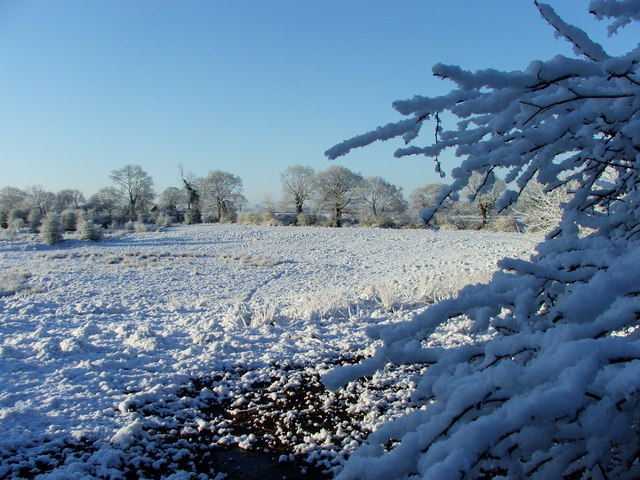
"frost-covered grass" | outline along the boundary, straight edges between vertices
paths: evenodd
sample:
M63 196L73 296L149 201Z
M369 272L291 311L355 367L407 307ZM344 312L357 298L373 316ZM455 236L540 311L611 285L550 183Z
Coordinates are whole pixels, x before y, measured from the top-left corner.
M0 278L0 297L12 295L24 291L28 290L27 282L32 275L27 270L19 268L12 268L7 271L4 271Z
M317 379L337 364L354 362L374 352L364 331L369 327L407 320L439 298L454 295L459 287L488 279L499 257L528 255L534 244L527 236L481 232L280 227L257 227L218 224L171 228L161 232L134 233L93 243L69 239L53 246L45 246L33 235L0 244L2 272L23 272L18 281L47 286L23 295L0 296L0 478L22 478L48 473L63 478L129 477L161 478L161 470L187 478L214 478L226 469L231 458L259 463L263 474L269 470L292 479L306 467L305 478L318 478L339 471L346 455L383 422L411 410L412 379L421 367L391 367L336 393L326 391ZM468 327L462 319L440 333L442 346L472 341Z
M257 266L273 266L286 262L275 258L271 258L263 256L257 256L245 254L231 254L228 253L220 255L220 258L234 260L239 261L242 265Z

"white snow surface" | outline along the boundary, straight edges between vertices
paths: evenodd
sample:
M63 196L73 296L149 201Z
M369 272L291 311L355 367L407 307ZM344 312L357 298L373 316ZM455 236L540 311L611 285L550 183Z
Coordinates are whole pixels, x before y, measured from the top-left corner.
M375 349L364 330L374 325L405 320L427 307L434 285L463 286L489 277L502 257L526 258L538 240L524 235L461 231L395 230L354 228L264 227L220 224L172 227L162 232L136 233L107 237L98 244L71 239L50 247L27 235L0 243L0 263L4 277L25 271L24 285L13 294L0 295L0 477L19 478L18 463L28 470L34 463L51 461L51 452L43 453L43 444L92 444L92 455L68 454L64 464L44 471L51 478L106 478L122 464L128 448L142 435L145 420L138 407L159 402L170 411L177 392L195 379L213 377L221 372L247 372L227 377L196 398L229 399L235 409L247 401L241 394L249 382L273 375L274 365L324 374L338 359L370 356ZM333 462L323 464L338 472L342 461L341 450L353 450L360 439L328 437L326 432L300 440L295 453L307 454L309 461L322 459L323 449L335 451ZM353 408L365 412L360 424L370 432L389 417L401 415L409 406L410 390L404 397L385 398L387 412L371 413L373 399L362 394ZM221 434L213 441L249 448L254 436L234 437L210 420L175 417L197 431L208 429ZM473 340L461 327L441 332L443 346ZM371 380L385 386L394 379L379 377Z

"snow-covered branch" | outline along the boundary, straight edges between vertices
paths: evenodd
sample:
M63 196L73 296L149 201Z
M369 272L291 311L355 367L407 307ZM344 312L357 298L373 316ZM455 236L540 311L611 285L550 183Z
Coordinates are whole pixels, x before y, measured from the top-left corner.
M439 194L435 208L422 211L426 223L444 201L467 188L472 178L483 179L474 189L480 193L493 182L493 171L506 169L509 186L498 205L506 207L523 195L538 208L541 229L555 225L530 261L504 260L490 284L467 287L457 297L440 302L403 324L372 329L370 335L383 343L374 356L357 366L331 372L324 380L333 389L362 375L371 375L388 362L429 364L413 395L424 407L380 429L353 455L339 479L386 479L393 478L639 478L640 438L636 427L640 422L640 150L640 48L612 58L583 31L566 23L548 5L535 3L548 23L574 46L578 58L557 57L532 63L524 72L465 71L458 67L436 65L433 74L454 82L457 88L447 95L431 98L420 96L394 103L395 110L409 118L331 148L330 158L345 154L352 148L402 135L411 143L398 149L395 156L420 155L436 158L450 148L463 160L452 172L453 182ZM443 350L432 344L436 328L459 317L471 318L478 340L475 344ZM594 0L589 7L597 18L613 19L613 29L640 18L639 1ZM404 136L426 118L445 111L461 119L455 129L439 129L433 143L415 146L413 136ZM540 195L530 195L537 184Z

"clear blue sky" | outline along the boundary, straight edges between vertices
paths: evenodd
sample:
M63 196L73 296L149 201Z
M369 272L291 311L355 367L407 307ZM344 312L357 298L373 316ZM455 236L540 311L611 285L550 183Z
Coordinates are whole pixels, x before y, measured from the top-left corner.
M109 172L126 164L140 164L154 179L157 192L180 184L177 165L182 162L186 171L202 176L211 170L226 170L243 178L245 194L252 204L262 201L266 193L280 199L279 173L289 166L301 164L320 170L332 165L322 153L337 142L399 118L390 103L396 99L445 93L452 85L431 77L431 66L438 62L457 64L468 69L491 67L505 70L522 69L533 59L546 59L557 53L570 54L571 50L541 18L529 0L208 0L0 0L0 187L40 185L53 192L74 187L89 195L110 184ZM430 160L421 158L396 160L391 155L397 144L390 142L356 152L337 162L366 176L379 175L410 192L414 187L437 180ZM614 53L626 50L640 38L637 28L608 40L604 24L591 20L584 0L549 0L566 19L594 33Z

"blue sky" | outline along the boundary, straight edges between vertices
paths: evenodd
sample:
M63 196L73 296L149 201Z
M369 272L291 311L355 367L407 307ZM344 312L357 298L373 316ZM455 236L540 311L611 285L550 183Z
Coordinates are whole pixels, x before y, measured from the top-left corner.
M521 69L534 59L546 59L558 53L570 55L571 50L540 17L532 1L520 0L250 0L0 0L0 187L40 185L52 191L75 187L89 195L110 184L109 172L130 163L141 165L154 179L158 194L168 186L179 186L178 164L199 177L212 170L226 170L243 178L245 194L252 204L261 202L268 193L278 200L281 194L279 176L286 167L301 163L320 170L332 165L322 153L337 142L399 118L390 103L396 99L445 93L452 85L431 77L431 65L440 62L475 68ZM356 152L336 162L364 175L379 175L409 192L418 185L438 181L429 158L395 159L391 155L398 143L389 142ZM549 0L567 20L590 31L613 53L627 50L638 41L638 28L607 40L605 26L589 18L586 0ZM445 168L452 165L455 159L445 159Z

